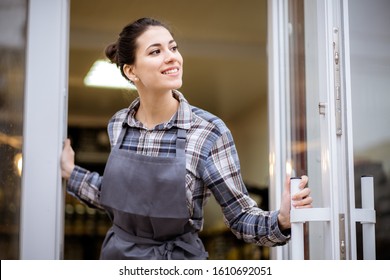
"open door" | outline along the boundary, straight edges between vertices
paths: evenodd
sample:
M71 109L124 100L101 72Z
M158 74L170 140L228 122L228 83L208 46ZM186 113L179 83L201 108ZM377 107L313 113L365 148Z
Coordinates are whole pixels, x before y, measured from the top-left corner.
M271 200L274 204L271 208L277 208L283 186L285 173L294 176L308 175L314 201L312 208L292 211L292 239L288 247L273 249L272 259L356 259L356 222L364 223L364 238L363 242L366 246L365 259L375 259L375 212L373 204L373 189L372 178L364 179L366 202L361 206L365 209L356 209L353 158L349 34L348 1L331 0L325 1L291 0L293 1L269 1L269 73L270 147Z
M23 131L23 163L21 201L20 243L20 259L28 260L33 259L61 259L63 255L64 209L64 200L65 190L62 184L60 169L60 157L63 141L66 136L68 80L68 49L69 15L70 0L32 0L28 1L26 59L26 68Z

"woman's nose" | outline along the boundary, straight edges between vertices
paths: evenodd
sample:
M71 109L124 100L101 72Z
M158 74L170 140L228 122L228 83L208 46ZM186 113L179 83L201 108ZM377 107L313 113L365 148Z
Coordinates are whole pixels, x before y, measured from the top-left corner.
M165 55L165 57L164 61L167 63L174 61L177 59L177 53L175 53L171 51L167 51Z

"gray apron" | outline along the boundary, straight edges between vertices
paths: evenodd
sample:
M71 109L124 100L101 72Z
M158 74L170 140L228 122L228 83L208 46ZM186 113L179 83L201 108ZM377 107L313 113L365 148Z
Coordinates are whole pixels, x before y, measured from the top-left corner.
M107 162L103 177L100 201L107 211L113 222L113 226L108 231L102 246L101 259L206 259L208 255L198 235L189 224L189 212L186 201L185 178L186 171L185 152L186 131L178 128L176 144L176 157L155 157L142 155L120 148L128 127L127 123L123 123L123 127L117 142L112 151Z

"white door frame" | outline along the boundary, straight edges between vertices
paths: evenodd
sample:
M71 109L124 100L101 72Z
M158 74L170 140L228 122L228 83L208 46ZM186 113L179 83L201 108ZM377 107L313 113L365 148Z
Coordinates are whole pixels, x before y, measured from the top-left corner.
M67 124L68 65L68 45L70 0L30 0L28 10L25 97L23 143L23 161L20 236L20 259L59 259L63 257L64 223L64 189L61 178L59 162L63 141L66 136Z

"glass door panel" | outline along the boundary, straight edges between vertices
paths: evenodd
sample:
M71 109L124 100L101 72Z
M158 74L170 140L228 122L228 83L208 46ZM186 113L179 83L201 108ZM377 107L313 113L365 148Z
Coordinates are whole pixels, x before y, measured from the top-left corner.
M24 87L25 59L25 42L26 16L27 4L25 0L11 1L0 0L0 160L0 259L18 259L19 255L20 203L22 163L23 121Z
M354 165L356 196L356 206L361 208L361 175L372 175L374 179L374 190L376 217L376 259L390 259L390 239L389 235L390 223L390 132L389 128L390 116L390 96L389 92L390 84L390 56L389 52L390 40L390 20L389 16L390 10L390 2L386 0L379 0L369 1L358 0L349 2L349 14L351 62L351 75L352 105L354 150ZM357 259L363 259L362 246L363 242L362 235L362 226L357 222Z
M288 2L288 20L289 76L289 88L286 109L290 111L287 117L287 138L290 143L287 143L287 155L290 155L291 161L287 164L291 166L291 175L295 176L308 175L310 179L309 185L313 191L312 195L315 201L314 207L323 207L322 179L321 140L321 129L319 109L321 91L319 78L321 61L318 52L319 37L318 32L319 27L317 13L318 6L316 1L293 0ZM317 241L322 238L323 232L322 223L317 223L313 225L310 223L305 223L305 259L325 259L324 250L319 250L318 246L323 246Z

